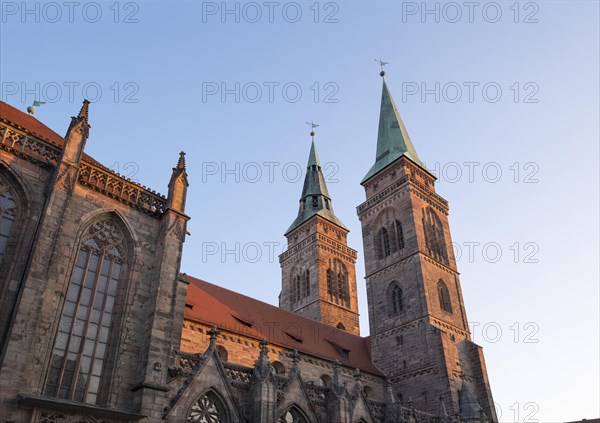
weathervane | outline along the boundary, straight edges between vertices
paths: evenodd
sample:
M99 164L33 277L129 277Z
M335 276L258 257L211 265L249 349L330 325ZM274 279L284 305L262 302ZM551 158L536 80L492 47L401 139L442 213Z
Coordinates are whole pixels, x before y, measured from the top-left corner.
M375 61L379 63L381 68L380 76L383 78L385 75L384 66L389 64L389 62L386 62L379 59L375 59Z
M314 129L320 125L318 125L311 121L312 122L306 122L307 125L311 126L311 130L310 134L314 141L315 132Z
M34 115L36 110L35 111L35 107L38 107L46 103L46 102L39 101L35 100L32 104L31 106L27 107L27 111L30 115Z

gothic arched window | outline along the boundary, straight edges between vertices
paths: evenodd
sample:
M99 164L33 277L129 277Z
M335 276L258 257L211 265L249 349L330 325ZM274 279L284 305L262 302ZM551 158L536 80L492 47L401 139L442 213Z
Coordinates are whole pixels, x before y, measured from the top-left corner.
M301 411L295 407L292 407L286 412L281 415L277 423L308 423L308 421Z
M332 380L330 376L328 375L322 374L318 381L318 383L319 385L325 387L330 387L331 385Z
M271 373L275 375L285 376L285 367L281 362L277 361L273 361L271 364Z
M389 314L394 315L399 313L404 310L404 301L403 292L396 282L393 282L388 289Z
M346 329L342 322L339 322L336 327L336 328L341 330L346 331Z
M438 292L439 301L441 309L449 313L452 313L452 306L449 291L444 281L440 279L437 286Z
M307 297L310 295L310 273L308 269L305 271L304 278L304 296Z
M185 423L222 423L226 422L226 409L222 401L214 392L210 391L201 396L192 406Z
M398 249L400 250L404 248L405 244L404 239L404 235L402 225L400 221L396 219L395 224L396 230L396 234L398 245Z
M330 261L330 266L327 272L327 279L329 299L334 302L349 307L350 299L348 277L348 272L347 268L343 262L337 258Z
M423 225L425 233L425 240L428 251L431 256L447 265L448 263L448 257L443 227L440 219L431 207L427 207L423 213Z
M64 399L96 404L100 389L100 383L104 370L114 306L118 288L123 278L123 264L126 259L127 254L124 234L111 218L106 218L92 224L84 231L75 265L73 269L64 304L52 355L49 373L44 394Z
M379 232L380 234L381 250L384 258L390 255L391 253L389 234L386 228L382 227Z
M17 214L18 206L15 195L8 182L0 176L0 264L3 262L10 235L12 231Z
M222 345L218 345L216 348L221 361L226 362L228 361L228 353L227 349L223 346Z
M295 302L296 302L300 301L302 297L301 280L300 275L296 275L295 280L295 291L296 295L295 296Z

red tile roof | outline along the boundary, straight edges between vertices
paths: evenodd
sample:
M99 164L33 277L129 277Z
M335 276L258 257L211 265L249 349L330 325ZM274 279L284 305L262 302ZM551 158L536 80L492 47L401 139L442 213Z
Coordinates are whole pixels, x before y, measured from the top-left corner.
M295 349L306 354L332 361L339 360L341 364L375 375L383 376L371 361L369 338L364 338L312 320L260 301L202 280L187 276L189 283L184 318L197 322L216 325L221 329L259 340L265 339L267 342L291 349ZM347 360L342 357L342 349L349 351Z
M34 117L4 102L0 101L0 118L9 122L13 125L24 131L36 136L58 147L62 148L65 139ZM84 153L83 158L89 162L105 169L107 168L91 157ZM67 121L65 127L69 126Z
M62 146L64 142L64 138L53 131L31 115L27 114L4 102L0 101L0 118L4 119L21 128L57 146Z

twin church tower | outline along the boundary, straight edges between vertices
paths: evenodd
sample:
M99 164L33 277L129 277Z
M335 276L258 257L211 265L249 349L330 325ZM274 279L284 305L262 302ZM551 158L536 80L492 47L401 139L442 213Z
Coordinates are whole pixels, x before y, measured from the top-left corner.
M356 208L362 227L369 315L371 360L390 381L394 392L404 404L416 401L427 406L425 411L437 413L442 406L449 415L459 414L464 419L477 419L482 412L492 421L497 422L482 349L471 341L456 262L454 257L448 220L448 202L435 192L435 178L421 161L414 147L386 84L383 79L379 126L375 162L361 182L366 194L366 200ZM282 275L281 308L359 336L359 320L355 266L357 251L347 245L348 230L335 215L313 139L297 217L285 234L289 249L280 256Z

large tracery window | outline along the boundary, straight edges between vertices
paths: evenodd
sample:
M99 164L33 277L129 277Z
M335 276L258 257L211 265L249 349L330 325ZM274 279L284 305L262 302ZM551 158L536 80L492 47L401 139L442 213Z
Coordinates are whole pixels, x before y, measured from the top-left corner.
M443 228L441 221L437 215L431 207L427 207L423 213L423 228L424 226L426 244L429 254L434 258L447 265L448 265L448 257L446 245Z
M347 267L345 265L342 261L336 258L331 261L329 269L327 271L327 289L330 301L340 304L346 307L349 307L350 299Z
M65 399L95 404L99 395L100 382L106 358L109 335L118 286L123 273L122 269L126 254L125 242L123 233L112 219L104 219L89 226L84 232L64 304L52 357L50 370L45 389L45 394Z
M185 423L223 423L227 421L226 416L225 407L223 403L215 393L210 391L200 397L192 406L189 414Z
M6 180L0 176L0 264L2 264L5 255L8 242L17 214L17 202L14 193Z
M295 407L293 407L279 417L278 423L308 423L308 420L304 416L301 411L300 411Z

